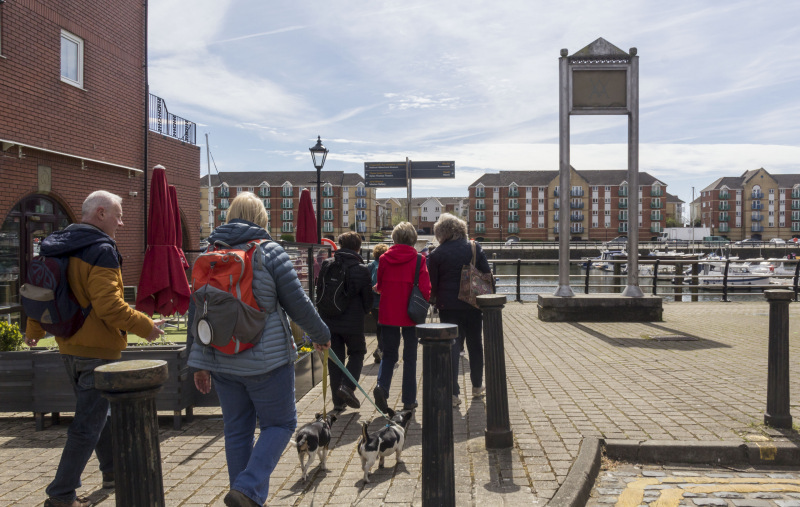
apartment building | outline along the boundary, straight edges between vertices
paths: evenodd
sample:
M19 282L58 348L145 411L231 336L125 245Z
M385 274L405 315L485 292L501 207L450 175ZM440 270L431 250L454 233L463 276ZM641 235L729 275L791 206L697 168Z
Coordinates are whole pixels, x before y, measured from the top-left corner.
M411 222L417 229L422 231L426 234L432 234L434 225L442 213L446 212L460 217L466 221L468 217L468 197L421 197L411 199ZM376 214L378 222L382 229L388 229L400 221L405 220L408 214L406 198L388 198L377 203Z
M246 191L253 192L261 198L269 218L268 232L276 239L283 235L295 235L301 189L306 188L310 190L315 212L318 204L316 185L317 173L313 171L255 171L251 172L221 172L211 176L212 201L208 199L208 176L200 178L201 195L205 197L201 220L203 237L207 237L216 225L225 223L230 202L240 193ZM342 233L351 230L366 236L377 230L375 188L367 188L361 174L324 170L320 173L322 210L322 236L334 240ZM209 214L208 202L212 202Z
M604 240L628 233L629 198L637 198L640 204L638 223L640 239L650 239L663 230L666 218L665 209L666 184L645 172L639 172L639 188L632 193L627 183L627 170L577 170L570 167L569 210L561 210L559 200L560 191L558 171L506 171L484 175L469 186L469 235L489 241L504 241L512 237L528 240L556 240L559 233L558 223L562 218L570 222L570 237L577 240Z
M200 149L194 145L195 124L168 112L164 99L148 93L147 78L146 4L139 2L108 2L97 0L19 0L0 2L0 172L5 190L0 196L3 223L0 235L0 310L18 320L20 274L26 272L42 238L81 219L81 205L87 194L100 188L123 196L124 225L115 238L124 257L122 268L125 285L137 285L145 252L149 174L155 164L166 166L169 183L176 185L185 245L198 244L199 236L197 175L199 171Z
M793 237L800 237L800 174L771 174L763 168L745 171L740 177L721 177L701 191L695 216L702 226L710 227L714 235L724 236L733 241L749 238L760 240L775 238L787 239Z

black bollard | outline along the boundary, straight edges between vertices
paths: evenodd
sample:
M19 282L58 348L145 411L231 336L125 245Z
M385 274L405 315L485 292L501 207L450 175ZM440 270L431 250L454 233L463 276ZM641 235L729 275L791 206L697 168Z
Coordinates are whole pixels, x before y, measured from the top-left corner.
M766 290L764 294L770 306L769 317L768 364L767 407L764 417L765 424L778 428L792 428L792 417L790 413L789 362L789 304L794 296L794 292L790 290Z
M133 360L106 364L95 369L95 387L103 392L103 396L110 400L116 500L117 507L161 507L165 505L164 498L155 396L168 377L167 362L160 360Z
M477 301L482 313L483 323L486 381L486 408L487 426L485 430L485 444L487 448L496 449L509 448L513 446L513 432L510 427L503 333L502 310L506 301L506 296L495 294L478 296Z
M423 375L422 398L423 402L422 463L422 505L426 507L455 506L454 448L452 399L453 395L452 354L453 343L458 334L458 326L454 324L438 323L417 325L416 332L423 349L422 371Z

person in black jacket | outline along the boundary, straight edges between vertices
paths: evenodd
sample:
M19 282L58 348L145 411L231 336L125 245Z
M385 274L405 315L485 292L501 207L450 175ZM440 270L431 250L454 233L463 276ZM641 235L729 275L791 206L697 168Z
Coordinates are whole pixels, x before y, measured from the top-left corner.
M480 396L485 390L482 384L483 371L482 322L482 315L480 310L458 299L462 266L470 264L472 257L472 246L468 239L466 222L449 213L442 213L434 226L434 234L439 244L428 256L427 263L432 287L431 298L435 298L435 307L439 310L440 322L457 324L459 334L452 348L453 372L453 406L460 406L458 375L459 358L465 342L469 356L470 372L473 398ZM487 274L491 270L485 255L480 246L476 242L476 269Z
M334 253L334 258L341 259L345 267L345 286L349 301L347 306L341 314L333 317L322 317L331 332L331 349L343 363L347 356L346 369L358 381L363 367L364 357L367 351L364 330L364 316L373 306L373 294L370 274L359 253L361 246L361 237L353 231L339 235L338 242L340 249ZM334 410L343 411L347 405L353 408L360 408L361 404L354 392L355 385L330 359L328 367ZM324 262L332 263L335 259L328 259Z

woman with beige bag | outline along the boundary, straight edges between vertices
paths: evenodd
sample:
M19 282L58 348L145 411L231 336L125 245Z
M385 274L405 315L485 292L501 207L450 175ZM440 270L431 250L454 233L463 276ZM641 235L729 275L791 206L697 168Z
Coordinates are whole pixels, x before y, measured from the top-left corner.
M469 265L474 266L478 273L488 273L487 279L491 280L491 270L485 255L480 246L476 243L468 240L466 222L449 213L443 213L434 226L434 234L439 244L428 257L427 263L432 287L431 298L439 312L440 322L458 324L459 332L452 349L453 367L453 406L456 407L462 403L459 397L458 368L460 355L465 343L469 357L470 373L473 397L479 397L485 390L482 384L483 372L482 322L481 311L471 304L459 298L462 276L462 268L470 272Z

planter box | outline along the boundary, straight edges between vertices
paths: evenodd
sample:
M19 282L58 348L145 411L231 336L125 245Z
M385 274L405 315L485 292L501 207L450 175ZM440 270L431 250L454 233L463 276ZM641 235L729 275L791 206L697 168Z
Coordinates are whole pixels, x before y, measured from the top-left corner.
M33 358L34 350L0 352L0 412L33 412Z
M161 345L151 346L131 347L122 352L122 360L165 360L168 365L169 377L156 396L156 409L163 411L173 411L174 417L173 427L178 431L181 427L181 411L185 409L187 420L191 419L195 388L187 364L187 354L185 345ZM57 425L59 412L74 412L76 402L71 381L68 377L59 351L54 350L33 353L33 409L37 431L43 429L45 413L53 413L53 423Z

